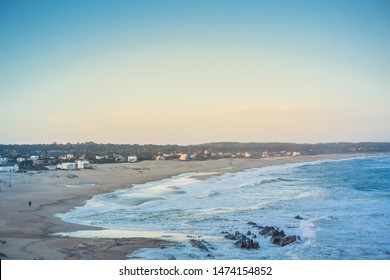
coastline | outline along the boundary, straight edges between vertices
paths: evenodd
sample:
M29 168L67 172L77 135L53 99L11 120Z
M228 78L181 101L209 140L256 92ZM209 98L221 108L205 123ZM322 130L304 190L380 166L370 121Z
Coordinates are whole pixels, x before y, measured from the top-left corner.
M94 165L94 169L88 169L73 171L53 171L31 174L12 174L11 182L12 186L8 187L9 174L0 174L1 187L0 198L1 211L0 216L0 240L5 240L6 244L0 244L0 252L5 254L9 259L31 260L36 259L50 259L54 260L71 259L80 260L84 259L111 260L126 259L127 255L140 248L158 247L173 243L169 241L146 238L82 238L53 236L52 234L60 232L70 232L82 230L99 230L100 228L67 223L56 217L55 214L64 213L82 204L94 195L111 192L123 188L130 187L134 184L140 184L155 181L185 173L213 173L205 177L231 172L237 172L248 169L288 163L309 162L320 160L331 160L367 156L371 154L336 154L328 155L289 157L279 157L264 159L225 159L202 161L146 161L134 163L126 163ZM79 185L81 184L94 184L94 185L70 188L64 185ZM32 201L31 207L27 204ZM205 178L204 175L197 178Z

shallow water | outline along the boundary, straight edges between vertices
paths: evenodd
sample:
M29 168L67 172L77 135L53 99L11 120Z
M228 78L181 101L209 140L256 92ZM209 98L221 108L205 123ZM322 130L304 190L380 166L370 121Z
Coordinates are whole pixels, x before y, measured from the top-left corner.
M235 173L228 173L203 180L199 180L190 173L117 191L112 193L95 196L84 205L58 216L69 222L97 226L112 230L124 230L130 235L140 231L147 236L159 237L165 232L172 233L172 240L179 241L179 245L165 248L137 250L131 257L146 259L344 259L390 259L390 156L375 156L344 160L333 160L288 164L252 169ZM270 243L269 239L258 235L259 230L246 223L254 222L262 226L276 226L285 231L286 235L299 235L302 240L282 248ZM225 239L223 232L245 232L249 230L256 235L255 241L259 242L260 250L250 250L238 249L232 240ZM190 238L203 239L208 243L209 253L193 247L189 243ZM298 215L304 219L294 219Z

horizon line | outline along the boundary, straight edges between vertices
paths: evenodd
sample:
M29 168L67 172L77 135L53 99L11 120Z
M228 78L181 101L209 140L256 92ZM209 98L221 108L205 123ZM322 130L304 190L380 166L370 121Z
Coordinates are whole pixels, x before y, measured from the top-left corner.
M386 143L390 144L390 141L361 141L355 142L343 141L321 142L296 142L274 141L261 142L253 141L249 142L243 141L244 142L236 141L220 141L192 144L174 144L170 143L162 144L147 143L143 144L137 143L100 143L92 141L87 141L85 142L80 142L72 143L70 142L62 143L57 142L47 143L0 143L0 144L5 146L14 145L20 146L25 145L70 145L94 144L99 145L135 145L144 146L148 145L161 146L198 146L212 144L287 144L306 145L310 145L333 144L356 144L377 143L375 144L382 143Z

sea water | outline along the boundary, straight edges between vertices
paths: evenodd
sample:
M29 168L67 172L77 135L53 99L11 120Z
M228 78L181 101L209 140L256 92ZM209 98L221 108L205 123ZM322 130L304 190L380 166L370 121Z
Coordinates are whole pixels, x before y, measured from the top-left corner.
M142 184L110 193L95 196L84 205L59 216L65 221L86 225L98 226L107 229L100 234L116 232L116 237L132 235L137 232L146 237L159 237L176 241L175 245L152 249L142 249L131 254L128 258L153 259L326 259L338 260L347 259L390 259L390 156L384 155L338 160L327 160L304 163L296 163L258 168L215 176L200 180L195 173L184 174L159 181ZM299 235L300 240L284 247L280 247L270 242L269 238L259 235L259 229L248 222L255 223L260 226L272 226L277 227L288 235ZM259 243L260 248L256 250L239 249L235 245L235 241L224 238L228 231L233 234L237 231L246 234L249 230L252 235L248 237ZM203 240L208 251L191 246L190 239Z

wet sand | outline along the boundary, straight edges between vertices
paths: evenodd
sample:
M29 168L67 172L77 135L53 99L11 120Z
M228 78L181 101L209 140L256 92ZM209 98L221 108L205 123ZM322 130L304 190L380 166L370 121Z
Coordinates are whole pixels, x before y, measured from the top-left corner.
M0 197L0 240L7 242L0 245L0 252L6 255L8 259L19 259L23 260L44 259L54 260L73 259L113 260L126 259L127 255L140 248L158 247L170 244L170 241L145 238L81 238L52 236L59 232L70 232L82 230L97 230L98 228L63 222L54 215L64 213L77 206L81 206L93 195L111 192L121 188L132 187L133 184L139 184L154 181L184 173L207 173L220 174L228 172L235 172L247 169L287 163L356 157L361 155L352 155L329 155L273 158L265 159L227 159L200 161L178 161L174 160L160 161L145 161L134 163L124 163L93 165L93 169L61 171L49 171L38 173L14 173L11 177L6 173L0 173L0 184L1 188ZM69 187L65 185L79 185L82 184L94 184L89 186L77 187ZM32 204L29 208L29 200ZM201 175L205 177L212 175Z

